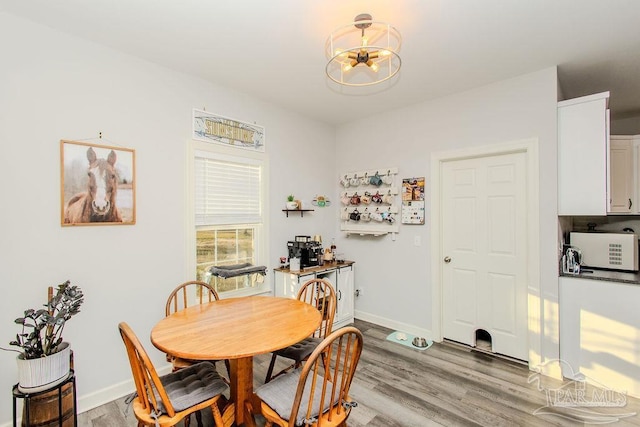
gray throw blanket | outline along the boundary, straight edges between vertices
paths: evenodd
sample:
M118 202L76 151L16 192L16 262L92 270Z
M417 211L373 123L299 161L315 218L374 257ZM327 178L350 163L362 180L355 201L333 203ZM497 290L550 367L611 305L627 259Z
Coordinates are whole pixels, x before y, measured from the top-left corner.
M266 276L266 266L255 266L249 263L244 263L242 264L231 265L223 266L214 266L209 269L213 276L221 277L225 279L249 274L258 273Z

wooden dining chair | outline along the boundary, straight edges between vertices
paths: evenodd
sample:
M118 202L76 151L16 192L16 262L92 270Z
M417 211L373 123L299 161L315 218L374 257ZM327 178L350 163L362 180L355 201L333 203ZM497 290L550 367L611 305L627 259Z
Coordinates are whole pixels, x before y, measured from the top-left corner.
M306 361L302 367L278 377L258 388L255 392L261 401L261 412L266 421L265 427L277 426L286 427L300 426L313 427L330 427L345 426L352 408L358 405L349 397L349 391L362 350L363 337L360 331L354 327L346 327L333 332L320 343Z
M176 287L170 294L167 300L165 308L165 315L168 316L175 312L186 308L190 306L219 300L218 294L212 286L205 282L199 281L187 281ZM184 359L167 354L167 361L172 363L174 371L191 365L199 361ZM229 360L224 360L227 371L227 374L230 375L230 371ZM215 364L216 361L210 361Z
M134 413L138 421L138 427L148 425L164 427L176 425L179 421L184 420L185 427L189 426L191 414L210 407L216 427L230 426L233 422L233 404L227 405L222 414L217 404L223 394L228 388L211 362L201 362L160 377L144 348L131 328L125 322L121 322L118 327L128 355L136 390L136 395L132 403ZM198 419L200 425L202 419Z
M337 301L335 291L332 285L327 281L323 279L313 279L306 282L300 289L297 295L297 299L316 307L322 313L322 319L320 327L310 336L300 342L288 347L273 352L268 370L265 379L265 383L292 368L296 368L300 367L303 361L309 357L319 343L327 336L331 333L335 314ZM292 360L294 363L274 376L273 371L278 356Z

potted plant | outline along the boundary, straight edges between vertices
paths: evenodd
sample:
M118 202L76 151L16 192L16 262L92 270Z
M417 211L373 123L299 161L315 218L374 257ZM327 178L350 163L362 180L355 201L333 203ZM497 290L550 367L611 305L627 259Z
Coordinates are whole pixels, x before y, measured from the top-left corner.
M69 343L63 341L62 333L67 320L79 312L84 299L82 290L78 287L67 281L58 286L55 295L51 286L49 290L49 296L48 301L43 308L37 310L31 309L25 310L23 317L15 318L15 323L21 325L22 331L16 335L16 340L10 342L10 345L20 347L21 351L17 357L19 382L19 386L23 391L36 389L44 385L52 386L66 377L69 372L71 351Z
M287 204L286 202L287 209L292 210L298 209L298 204L295 200L295 199L294 195L290 194L291 195L287 196Z

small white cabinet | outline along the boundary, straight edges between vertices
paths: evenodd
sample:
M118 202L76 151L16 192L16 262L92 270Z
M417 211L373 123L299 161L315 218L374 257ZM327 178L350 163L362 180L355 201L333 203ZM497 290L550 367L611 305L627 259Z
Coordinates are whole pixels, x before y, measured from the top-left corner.
M558 102L558 215L606 215L609 209L609 175L609 112L608 107L609 92Z
M317 278L324 279L330 282L335 289L337 300L337 304L333 327L334 330L354 322L354 261L345 261L344 263L338 264L333 263L315 267L310 267L297 272L292 272L288 269L284 268L278 268L274 270L275 278L275 296L295 298L300 287L309 280Z
M610 198L610 205L609 212L619 214L628 214L636 211L635 200L633 141L633 136L610 136L610 170L609 174Z
M354 322L354 295L355 291L354 284L354 276L353 265L347 267L342 267L337 269L337 287L336 291L337 295L337 304L336 313L334 321L334 325L338 324L343 326Z

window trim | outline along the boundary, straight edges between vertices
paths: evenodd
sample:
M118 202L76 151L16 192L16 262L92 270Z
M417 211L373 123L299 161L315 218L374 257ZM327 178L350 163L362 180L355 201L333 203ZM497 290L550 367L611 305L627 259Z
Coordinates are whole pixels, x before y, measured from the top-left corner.
M185 198L186 213L184 222L186 227L185 238L185 251L186 255L185 270L185 280L194 280L196 268L196 250L195 199L195 157L198 152L205 152L218 158L241 161L251 164L261 164L262 168L261 190L262 200L262 225L261 235L257 241L256 258L258 265L268 265L269 255L269 182L269 163L267 153L241 150L195 140L191 140L186 151ZM264 277L264 282L257 287L225 292L220 295L221 298L228 298L269 293L272 293L272 275L268 274ZM235 226L243 224L229 224Z

